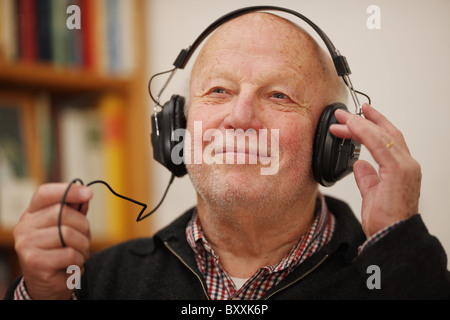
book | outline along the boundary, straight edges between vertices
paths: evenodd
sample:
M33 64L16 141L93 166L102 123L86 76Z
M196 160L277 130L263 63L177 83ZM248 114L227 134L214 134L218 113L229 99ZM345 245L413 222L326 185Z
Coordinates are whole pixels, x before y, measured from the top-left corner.
M136 67L135 63L137 60L135 49L135 42L140 40L136 38L136 33L133 29L133 23L136 19L136 7L134 1L126 0L118 0L119 12L118 21L119 25L117 37L120 39L119 53L121 61L121 73L125 74L129 74L133 72Z
M108 45L107 49L109 54L109 61L108 70L113 73L120 72L121 69L120 52L121 41L119 32L119 13L118 0L107 0L107 7L106 5L107 13L106 17L107 23L106 27L107 31Z
M84 14L81 21L83 37L82 35L83 47L83 59L85 68L92 70L96 70L97 60L95 54L97 50L96 41L97 28L96 17L98 14L96 10L97 5L97 1L87 0L81 0L80 4L81 12Z
M115 94L108 94L101 97L98 106L101 118L102 134L102 141L104 160L104 167L106 180L114 190L122 195L125 188L125 153L124 149L125 143L125 139L124 106L125 106L123 98ZM112 235L117 239L122 239L125 235L124 222L127 218L124 213L126 209L126 205L125 200L115 197L111 194L107 201L108 223L108 234Z
M107 26L108 22L107 11L108 13L107 7L108 5L107 0L99 0L95 2L95 9L97 14L96 17L96 27L94 30L96 38L97 43L96 60L98 61L97 68L98 73L107 73L109 68L110 61L109 46L109 42Z
M68 66L78 68L84 68L84 59L83 55L84 51L83 47L84 43L83 39L84 35L82 29L74 28L68 28L67 23L66 24L66 32L68 36L68 62L67 60ZM77 6L78 10L71 13L66 11L66 19L69 20L73 19L81 26L81 22L85 17L84 18L85 12L82 12L80 7L81 1L79 0L67 0L67 9L71 6ZM78 18L82 20L80 21L76 21ZM78 12L80 13L78 16Z
M0 55L0 59L4 60L7 62L14 62L17 58L18 53L17 50L18 47L17 42L17 26L16 22L17 18L17 13L16 11L17 7L15 3L16 0L0 0Z
M35 37L36 37L37 55L37 59L44 62L48 62L52 61L51 33L52 27L51 4L51 0L37 0L36 5L36 14L37 18L36 21L37 25Z
M68 60L68 30L66 26L67 13L66 15L67 2L64 0L51 0L50 7L52 20L51 27L51 44L50 44L52 52L52 62L56 67L65 66Z
M16 178L0 183L0 225L2 229L11 230L16 226L21 216L25 211L37 187L37 184L35 180L31 178L21 177L23 178Z
M57 164L56 131L52 114L52 101L51 97L48 93L42 92L37 94L34 100L34 107L36 115L36 130L37 140L40 141L43 173L42 172L43 181L56 181L58 176L57 170L58 168Z
M135 0L0 0L0 60L11 62L18 60L27 63L49 63L58 67L84 68L102 73L126 75L134 68L135 56L135 34L134 30ZM74 20L79 20L81 29L69 27ZM76 6L77 10L73 11L67 9L71 6Z
M40 143L36 137L35 114L33 104L34 98L30 95L23 95L7 92L0 92L0 228L10 229L16 225L20 217L27 207L33 195L37 185L41 180L42 169L40 155Z
M19 40L19 59L28 62L35 62L37 55L37 38L35 32L37 26L36 7L36 0L17 0L18 10L18 14L17 25Z

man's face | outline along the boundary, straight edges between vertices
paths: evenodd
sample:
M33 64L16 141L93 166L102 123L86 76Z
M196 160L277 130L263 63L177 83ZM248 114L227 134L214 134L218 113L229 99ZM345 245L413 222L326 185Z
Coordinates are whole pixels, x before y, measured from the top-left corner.
M321 80L324 67L318 62L316 50L310 39L291 24L269 16L256 14L242 17L225 25L212 36L200 54L192 73L187 128L193 138L195 130L201 130L203 156L211 154L222 159L221 163L188 163L187 168L194 185L204 201L224 205L246 205L274 201L294 201L303 192L317 187L310 173L313 137L318 117L324 106L325 84ZM239 131L258 138L258 144L252 143L250 138L246 139L245 147L239 147L234 139L226 141L227 132L235 132L237 136ZM273 174L263 175L261 169L273 165ZM245 156L245 164L237 164L237 156ZM198 153L191 139L192 154ZM249 164L251 157L258 159L256 164ZM262 134L267 132L267 140ZM267 153L262 144L267 146Z

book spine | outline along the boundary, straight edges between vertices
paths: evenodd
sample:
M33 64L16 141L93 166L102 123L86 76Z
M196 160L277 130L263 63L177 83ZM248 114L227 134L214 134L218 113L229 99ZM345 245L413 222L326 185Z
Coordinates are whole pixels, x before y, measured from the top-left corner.
M1 29L0 42L1 49L3 53L3 59L8 62L12 62L17 60L18 53L17 51L18 47L17 42L18 37L17 34L17 23L16 21L18 16L17 11L17 6L15 3L16 0L0 0L1 9L0 18Z
M129 75L135 68L136 53L134 49L136 40L133 28L136 11L135 0L0 0L0 59L8 61L19 60L27 62L41 62L50 63L56 66L63 66L86 69L101 73ZM81 29L67 27L68 20L80 19ZM76 12L67 12L70 5L76 5L80 10Z
M107 0L107 33L108 41L109 63L108 70L113 73L117 73L121 70L120 57L120 50L119 27L119 13L118 0Z
M68 43L68 30L66 26L66 14L67 2L64 0L51 0L51 15L52 19L51 28L51 43L53 63L56 66L63 66L67 64L68 58L68 51L67 47Z
M118 0L119 4L119 30L118 35L120 43L119 50L121 70L121 73L125 74L129 74L133 72L136 67L135 63L137 59L135 49L135 44L138 40L136 37L136 33L133 28L136 20L136 5L135 0Z
M94 5L96 13L95 32L96 32L95 36L97 45L96 56L97 62L98 60L97 71L100 73L107 73L109 68L109 61L110 59L108 50L109 44L107 24L108 24L107 9L107 0L97 0Z
M82 28L82 50L84 65L85 68L89 70L95 70L95 56L94 37L95 31L93 30L95 25L95 7L92 0L80 0L80 7L82 14L82 18L81 22Z
M19 15L18 16L18 24L20 47L20 58L27 62L32 62L36 60L37 54L37 41L36 37L35 32L37 25L35 11L36 13L36 0L18 0Z
M123 149L125 141L124 122L124 103L122 98L114 94L108 94L101 98L99 104L99 108L102 125L102 132L103 152L105 175L108 179L108 183L116 192L121 193L121 189L123 189L125 184L124 167L124 153ZM108 224L108 234L112 235L115 239L121 239L124 235L124 230L123 226L125 217L124 213L125 209L125 200L111 196L108 200L107 204Z
M82 30L77 28L69 29L68 30L66 26L68 37L68 58L69 66L74 67L83 67L84 63L83 58L83 35ZM68 0L67 7L74 5L80 8L80 0ZM80 12L80 19L83 20L83 12ZM66 17L70 17L67 14L66 12Z
M37 20L36 18L37 26L36 30L37 32L36 36L37 40L37 58L41 61L48 62L52 62L51 27L52 18L51 15L51 5L50 0L37 0L36 5Z

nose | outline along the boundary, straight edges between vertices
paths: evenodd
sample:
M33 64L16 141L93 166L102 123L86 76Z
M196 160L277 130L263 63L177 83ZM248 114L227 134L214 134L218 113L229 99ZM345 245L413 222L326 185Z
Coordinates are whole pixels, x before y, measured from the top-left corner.
M261 110L257 96L253 94L247 94L245 95L241 93L239 96L237 96L232 106L229 114L225 117L224 122L225 129L241 129L245 131L249 129L253 129L258 130L263 128L262 122L259 116L261 115Z

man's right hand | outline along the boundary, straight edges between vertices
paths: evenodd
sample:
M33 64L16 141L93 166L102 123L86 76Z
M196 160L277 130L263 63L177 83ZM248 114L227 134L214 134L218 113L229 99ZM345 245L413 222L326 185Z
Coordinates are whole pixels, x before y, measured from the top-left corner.
M68 185L61 183L41 185L34 195L28 207L21 217L14 231L15 248L18 256L28 294L34 299L70 299L73 291L67 288L66 280L69 275L66 271L68 266L75 265L82 269L85 261L89 258L90 236L90 230L88 221L86 217L88 203L92 196L92 192L88 187L74 184L70 188L65 201L71 205L64 205L62 216L61 231L66 247L62 246L59 235L58 224L58 219L62 198ZM80 204L83 204L81 211L77 211Z

